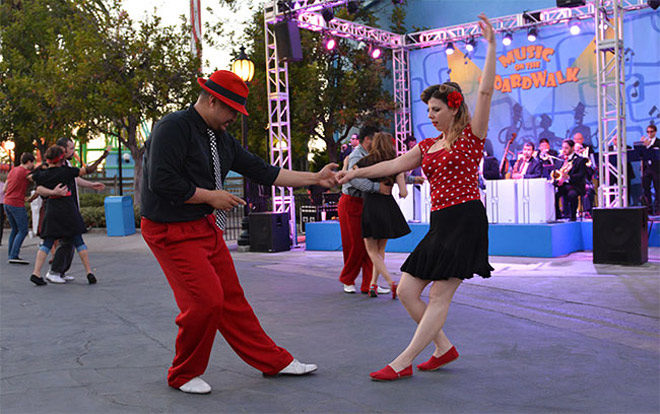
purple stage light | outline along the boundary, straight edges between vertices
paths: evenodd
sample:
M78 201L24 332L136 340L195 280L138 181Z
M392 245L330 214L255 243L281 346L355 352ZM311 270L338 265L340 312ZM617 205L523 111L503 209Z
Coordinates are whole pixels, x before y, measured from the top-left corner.
M505 46L509 46L512 42L512 37L511 33L507 32L504 36L502 40L503 45Z
M465 47L467 52L473 52L476 46L476 42L474 38L467 40Z
M382 51L381 49L377 47L373 47L370 52L370 56L374 59L379 59L382 55Z
M580 34L581 30L581 29L577 20L574 20L569 23L570 32L572 35L576 35Z
M531 27L528 31L528 41L531 42L535 42L537 38L538 34L537 30L535 27Z
M335 39L333 38L326 38L324 42L325 49L328 51L331 51L335 49L337 45L337 43Z

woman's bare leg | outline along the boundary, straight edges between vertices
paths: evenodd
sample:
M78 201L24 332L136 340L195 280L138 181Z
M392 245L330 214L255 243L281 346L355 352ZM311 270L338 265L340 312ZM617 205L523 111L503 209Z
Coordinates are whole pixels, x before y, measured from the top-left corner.
M45 252L40 249L37 252L37 253L34 266L33 271L32 273L37 276L41 277L41 269L48 255L49 254Z
M373 269L372 276L371 285L377 285L378 276L382 273L382 269L384 266L384 262L381 266L382 260L380 256L378 245L379 240L372 238L364 238L365 247L368 255L371 260L373 264Z
M389 364L395 371L399 371L412 364L413 360L432 341L436 344L436 351L433 355L440 356L442 351L450 348L451 344L446 336L442 331L453 296L462 280L454 278L447 280L434 281L431 287L429 302L426 306L420 298L421 293L428 281L417 279L404 272L398 292L401 301L413 320L418 321L418 326L411 341L405 350Z
M78 252L78 253L85 268L87 274L92 273L92 269L89 260L88 253L87 249L83 249Z
M379 273L383 275L388 284L391 286L393 281L389 272L387 269L384 258L385 258L385 250L387 243L388 239L378 239L377 241L379 260L379 264L381 267Z

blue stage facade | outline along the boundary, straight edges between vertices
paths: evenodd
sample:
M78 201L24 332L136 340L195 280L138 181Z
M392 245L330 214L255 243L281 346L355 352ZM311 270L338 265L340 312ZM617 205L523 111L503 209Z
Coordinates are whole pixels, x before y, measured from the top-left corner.
M489 224L489 254L495 256L544 257L560 257L578 251L591 251L593 246L592 239L592 221L582 221L580 222L563 222L543 224ZM306 249L320 251L342 251L340 230L338 221L324 221L306 224ZM386 252L410 252L425 235L428 230L428 223L409 223L412 232L404 237L388 241ZM649 240L649 246L660 247L660 223L655 223L651 228Z

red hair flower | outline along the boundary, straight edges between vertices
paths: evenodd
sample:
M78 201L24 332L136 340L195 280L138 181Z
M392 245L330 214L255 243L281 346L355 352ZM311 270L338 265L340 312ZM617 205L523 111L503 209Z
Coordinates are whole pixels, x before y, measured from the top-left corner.
M453 91L449 93L447 97L447 101L448 107L453 109L455 108L459 108L461 104L463 101L463 97L461 93L457 91Z

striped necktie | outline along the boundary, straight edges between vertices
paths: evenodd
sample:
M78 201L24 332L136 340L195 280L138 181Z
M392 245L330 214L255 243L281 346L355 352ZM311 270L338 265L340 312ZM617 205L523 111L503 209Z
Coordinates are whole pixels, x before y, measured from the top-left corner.
M211 129L207 129L208 134L211 148L211 154L213 162L213 166L215 182L215 189L218 190L222 189L222 179L220 161L219 154L218 154L216 137L214 133ZM222 210L215 210L215 222L219 229L223 231L225 230L226 222L226 211Z

